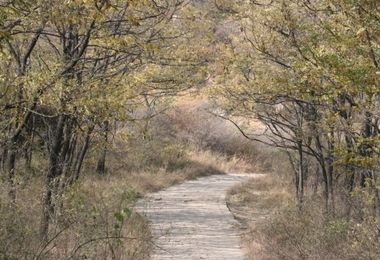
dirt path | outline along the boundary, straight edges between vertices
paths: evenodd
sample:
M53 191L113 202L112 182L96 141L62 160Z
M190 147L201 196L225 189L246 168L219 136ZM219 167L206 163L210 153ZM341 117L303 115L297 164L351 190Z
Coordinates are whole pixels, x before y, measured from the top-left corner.
M151 227L154 238L154 253L151 259L217 259L240 260L244 258L242 251L239 244L239 224L233 217L226 205L225 198L227 189L233 185L255 176L254 174L235 174L231 175L215 175L198 179L181 184L153 194L140 204L144 204L144 206L140 206L140 212L146 215Z

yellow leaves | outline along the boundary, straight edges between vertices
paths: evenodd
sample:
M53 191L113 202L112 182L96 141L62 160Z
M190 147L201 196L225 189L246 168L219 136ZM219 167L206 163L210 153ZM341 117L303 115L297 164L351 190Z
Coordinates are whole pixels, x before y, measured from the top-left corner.
M135 39L130 35L125 35L122 39L122 40L125 44L134 43L135 41Z
M362 28L359 29L356 33L357 36L361 36L361 35L365 34L367 29L362 27Z
M136 2L139 2L135 0L129 0L129 3L131 7L136 7Z
M374 201L375 197L374 193L364 188L357 187L356 186L350 194L351 199L360 198L363 204L364 203L366 206L370 206L374 204ZM372 180L369 179L365 181L367 182L371 182Z
M156 2L141 0L63 0L52 0L40 5L42 1L36 1L36 13L25 15L25 19L17 29L20 33L11 40L19 53L24 54L31 41L31 32L36 31L37 26L46 22L44 37L39 38L36 47L28 61L26 75L22 80L26 87L25 97L38 97L40 103L56 106L66 102L83 110L83 114L90 113L91 108L110 107L122 107L127 99L132 99L143 91L148 91L150 87L176 89L175 81L181 84L194 82L198 83L205 75L202 65L198 65L206 55L210 55L207 46L208 41L204 40L201 34L206 30L196 16L189 11L197 9L189 6L181 15L192 20L171 19L172 10L183 8L174 1ZM2 66L7 58L12 65L11 72L16 73L17 63L10 53L1 53ZM0 38L10 38L9 32L0 31ZM146 65L145 68L139 69L142 65L150 62L157 65ZM73 67L67 70L65 66L72 63ZM86 35L91 36L86 47ZM167 5L167 13L162 9ZM31 29L25 34L20 32ZM195 47L192 43L199 43ZM166 67L158 65L164 63ZM122 79L117 75L123 75Z
M10 33L6 31L1 31L0 29L0 39L2 40L4 38L6 39L10 39L11 35ZM0 42L1 44L1 40Z

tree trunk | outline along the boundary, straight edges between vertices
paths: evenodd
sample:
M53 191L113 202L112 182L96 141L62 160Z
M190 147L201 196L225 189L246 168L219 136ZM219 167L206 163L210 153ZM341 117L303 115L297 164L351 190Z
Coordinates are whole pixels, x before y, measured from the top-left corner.
M63 135L66 118L64 115L59 115L55 133L54 138L52 143L52 147L48 147L49 155L49 166L46 178L46 184L45 182L46 189L43 201L43 211L42 218L40 226L40 237L41 241L46 241L48 233L50 221L54 213L55 204L54 203L54 194L56 194L57 187L58 183L58 178L61 172L60 169L61 167L59 157L60 159L63 140Z
M14 150L13 144L8 145L10 146L8 150L7 151L7 158L5 167L6 169L9 188L8 194L10 199L12 203L15 203L16 199L16 195L15 184L14 180L15 170L16 154Z
M346 169L346 176L344 188L345 186L345 188L347 208L346 209L346 217L348 221L351 218L352 204L350 197L350 193L351 194L354 188L355 180L355 172L353 166L347 164ZM346 134L345 139L347 146L347 152L352 153L353 151L353 142Z
M102 135L103 140L101 140L102 150L98 159L97 168L96 167L96 172L100 174L104 174L106 170L106 165L107 147L108 137L109 127L109 123L108 121L104 121L102 129L103 131L102 130L103 137Z
M327 158L328 168L327 166L328 172L327 170L328 178L329 189L330 205L330 211L333 216L335 216L335 204L334 185L334 180L333 178L334 172L333 157L332 152L333 154L335 148L334 141L334 133L332 132L330 137L331 139L332 140L328 140L328 154Z
M317 135L313 138L315 139L316 147L318 152L317 157L322 173L324 187L323 191L324 203L324 212L325 214L329 214L329 199L330 181L328 177L328 171L326 168L326 164L325 159L320 137Z
M89 127L89 128L85 138L84 143L80 152L79 155L76 165L74 173L74 181L77 181L79 178L80 172L82 168L83 162L89 146L90 138L92 132L94 128L94 126Z
M302 206L304 198L304 181L305 173L304 175L305 167L304 156L302 146L302 141L298 141L298 147L299 161L298 178L296 178L297 184L297 202L300 209L302 209Z

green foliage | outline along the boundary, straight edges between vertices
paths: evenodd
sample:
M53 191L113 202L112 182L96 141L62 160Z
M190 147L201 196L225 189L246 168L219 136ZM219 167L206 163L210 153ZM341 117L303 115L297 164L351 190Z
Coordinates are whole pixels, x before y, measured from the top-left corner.
M120 222L123 222L124 220L124 218L129 218L131 214L131 211L127 208L125 208L119 212L114 213L115 218Z
M33 243L31 243L30 238L36 234L33 229L33 225L28 218L28 215L19 208L15 208L11 210L12 205L2 204L0 209L1 213L1 219L2 227L0 230L0 240L3 241L0 245L0 259L19 259L23 256L33 256L34 253L32 249Z
M335 250L334 246L337 241L342 242L342 243L347 240L347 235L349 228L349 223L344 219L333 219L335 220L328 221L325 225L320 237L319 236L319 240L327 250Z

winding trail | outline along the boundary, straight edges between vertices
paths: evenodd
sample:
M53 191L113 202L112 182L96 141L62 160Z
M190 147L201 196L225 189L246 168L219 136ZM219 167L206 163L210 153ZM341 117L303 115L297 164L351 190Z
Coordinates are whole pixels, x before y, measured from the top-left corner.
M153 233L154 241L154 252L151 258L156 260L163 259L174 259L179 260L189 259L242 260L244 256L239 244L239 224L233 217L226 205L225 197L227 189L233 185L255 176L255 174L232 174L230 175L216 175L205 177L190 181L184 183L153 194L139 203L140 212L146 215Z

